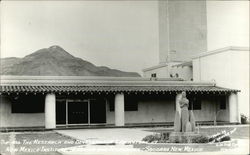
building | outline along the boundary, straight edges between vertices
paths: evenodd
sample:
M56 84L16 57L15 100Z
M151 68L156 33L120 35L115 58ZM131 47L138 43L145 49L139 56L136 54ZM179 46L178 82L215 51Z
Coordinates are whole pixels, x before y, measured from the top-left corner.
M207 52L201 53L195 56L189 61L184 62L176 64L170 63L167 64L154 66L143 70L144 74L144 77L151 77L151 76L163 78L166 77L177 77L183 80L200 82L205 81L211 81L215 82L217 86L222 87L233 89L242 90L239 94L239 109L240 113L245 113L243 114L249 115L249 47L235 47L231 46L233 47L228 47Z
M196 1L192 1L180 0L176 1L172 0L159 0L158 4L159 8L159 53L159 64L164 64L170 62L177 62L175 63L186 61L190 59L192 55L195 55L199 53L207 51L207 12L206 7L207 9L207 0Z
M214 81L217 86L233 89L241 90L239 97L240 112L249 115L249 19L249 2L237 2L197 1L159 1L159 57L159 62L157 65L143 69L143 77L166 78L180 78L184 80L200 82L205 81Z
M184 62L175 62L163 63L158 65L143 69L143 77L147 77L164 78L179 78L186 81L192 81L193 79L193 70L192 61L188 61Z
M190 100L190 109L193 109L196 119L198 123L210 123L215 121L229 123L239 123L237 96L238 90L224 88L216 86L214 82L200 82L182 81L178 79L125 78L101 77L59 77L55 76L51 77L25 76L1 76L1 86L0 92L1 96L0 109L0 125L1 129L17 127L29 127L56 128L83 125L123 126L139 124L172 124L174 119L176 103L179 98L182 91L186 91L188 99Z
M249 115L249 47L228 47L220 49L199 54L193 57L192 61L193 71L193 80L198 82L199 81L215 81L217 86L233 89L236 89L242 91L238 95L240 113L245 113L243 114Z

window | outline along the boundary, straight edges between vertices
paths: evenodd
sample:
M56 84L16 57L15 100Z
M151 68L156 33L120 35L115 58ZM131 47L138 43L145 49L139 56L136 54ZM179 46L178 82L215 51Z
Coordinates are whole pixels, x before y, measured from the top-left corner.
M200 97L194 96L188 98L189 100L189 110L201 110L201 101Z
M36 95L29 95L25 96L18 96L12 99L12 103L11 112L14 113L43 113L44 111L44 103L45 101L44 96Z
M125 99L125 111L138 111L138 102L136 98L136 96L131 96L133 95L129 96L126 96Z
M155 73L151 74L152 79L153 78L156 78L158 76L156 75L158 74Z
M226 98L227 97L223 96L219 98L220 109L223 110L227 109L226 108Z

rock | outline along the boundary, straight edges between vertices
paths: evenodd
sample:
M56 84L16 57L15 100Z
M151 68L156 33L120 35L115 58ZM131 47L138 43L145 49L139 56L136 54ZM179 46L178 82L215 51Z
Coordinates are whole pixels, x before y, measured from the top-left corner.
M178 111L177 110L175 114L174 127L174 131L176 132L180 132L181 130L181 120L180 115Z
M192 127L190 122L188 121L186 124L185 132L192 132Z
M191 131L194 132L195 130L195 118L192 110L190 110L190 115L189 113L190 118L188 119L190 119L191 127Z

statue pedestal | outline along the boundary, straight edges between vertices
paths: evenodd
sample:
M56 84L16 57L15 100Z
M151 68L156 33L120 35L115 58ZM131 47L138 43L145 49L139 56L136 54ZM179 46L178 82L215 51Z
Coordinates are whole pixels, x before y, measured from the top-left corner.
M172 143L191 143L193 138L199 136L200 134L193 132L174 132L170 133L169 137L169 141Z

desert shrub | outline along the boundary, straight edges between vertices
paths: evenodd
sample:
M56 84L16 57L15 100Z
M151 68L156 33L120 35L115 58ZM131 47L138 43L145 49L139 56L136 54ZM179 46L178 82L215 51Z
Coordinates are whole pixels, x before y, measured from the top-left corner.
M143 138L142 141L145 141L149 143L155 142L158 143L164 143L168 141L169 139L169 133L163 133L159 134L149 135Z
M247 124L248 123L248 119L247 116L246 116L243 114L241 114L241 124Z
M154 141L159 140L158 135L156 134L152 135L149 135L143 138L142 141L145 141L150 143Z
M220 142L226 141L230 141L232 139L228 136L224 136L224 137L220 139Z
M208 137L203 135L198 135L200 136L196 136L191 139L191 142L194 143L208 143L209 142L209 138Z

